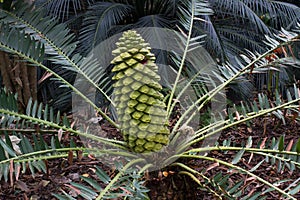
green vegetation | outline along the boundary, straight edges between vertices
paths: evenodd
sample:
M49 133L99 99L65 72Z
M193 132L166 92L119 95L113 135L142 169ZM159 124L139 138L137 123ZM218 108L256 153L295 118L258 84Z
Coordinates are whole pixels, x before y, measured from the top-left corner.
M296 82L289 88L283 91L268 88L267 93L257 94L252 102L244 102L213 114L210 108L220 97L230 84L237 84L262 72L269 71L273 78L280 78L279 73L283 66L288 67L296 66L299 62L294 50L299 48L300 26L290 18L299 16L287 9L285 17L271 18L262 17L263 22L251 11L235 12L241 17L239 21L241 26L244 18L258 26L264 34L280 25L291 25L293 30L282 29L266 36L263 40L246 36L247 44L259 44L261 49L243 50L224 39L226 30L239 38L242 34L236 29L225 27L216 34L205 36L215 43L223 30L221 52L224 58L208 75L194 69L188 57L194 50L206 52L201 46L204 36L198 23L209 23L214 16L218 19L215 27L222 28L222 18L218 15L213 15L213 9L220 5L225 10L224 19L226 23L232 18L229 11L241 5L250 5L249 1L240 1L236 4L222 1L212 1L196 0L174 2L174 11L160 1L122 1L118 3L107 1L87 1L96 4L100 7L90 7L81 30L88 30L78 37L70 31L66 23L59 23L66 18L59 13L58 20L44 15L42 7L36 7L19 2L0 8L0 51L6 59L25 64L15 66L33 69L42 69L44 74L42 81L49 77L65 91L72 91L73 95L77 95L100 118L116 130L120 130L124 140L95 134L90 130L92 125L85 126L50 106L54 100L43 103L38 103L37 97L20 102L20 94L12 85L18 86L9 72L2 83L16 83L0 89L0 180L13 184L29 170L32 177L37 173L49 173L48 162L63 158L72 166L74 160L93 156L98 159L93 176L81 176L81 183L71 182L69 187L76 194L63 190L52 195L59 199L75 199L81 197L85 199L150 199L150 190L146 187L148 171L168 170L195 182L198 191L212 195L218 199L266 199L271 192L275 192L276 198L297 199L300 186L299 179L269 179L257 175L261 166L275 167L277 173L287 170L289 174L300 172L300 138L291 142L286 140L287 133L282 133L278 138L267 138L258 142L249 136L247 141L237 144L232 143L230 137L218 142L218 136L223 131L245 125L250 129L254 120L264 117L272 119L275 117L283 123L291 116L294 123L299 123L299 112L300 92ZM164 58L172 61L172 68L176 75L174 82L167 86L168 95L163 95L160 79L167 74L159 73L156 56L150 52L151 46L136 31L125 31L117 43L117 48L113 51L112 68L108 75L81 45L91 38L84 36L95 27L86 25L99 15L87 16L96 8L100 8L100 15L107 20L104 24L112 26L122 22L125 27L130 18L118 19L128 13L132 19L144 19L137 24L147 25L144 16L151 16L156 8L159 15L151 18L160 21L159 25L166 24L163 17L176 16L176 21L172 27L178 36L176 45L181 48L182 54L171 52ZM82 88L80 84L74 84L74 74L95 89L116 111L115 119L108 106L98 105ZM264 190L255 190L251 193L251 184L243 184L245 180L232 179L239 174L260 185L264 185ZM205 123L200 126L189 125L204 109ZM107 157L112 163L114 174L110 174L108 169L101 169ZM269 10L273 17L272 9L276 5L293 10L300 9L287 4L275 3ZM225 174L221 172L214 174L206 173L212 169L223 167L229 169ZM191 87L197 94L197 98L185 97L186 93ZM100 35L107 38L111 29L105 29L103 23L99 23L104 30ZM112 11L115 20L108 20L110 16L103 13L114 8L119 8ZM87 140L85 146L75 140L79 137ZM239 49L242 54L239 58L232 49ZM209 163L209 167L197 165L200 161ZM184 97L189 100L186 107L180 99ZM208 145L205 143L207 138L216 139ZM6 65L0 62L2 75ZM200 61L203 66L212 60ZM281 48L284 55L275 54ZM260 11L262 15L267 11L262 7ZM221 58L211 53L216 61ZM225 157L207 153L211 151ZM264 1L260 1L261 5L269 5ZM158 52L161 58L166 52ZM132 10L139 11L132 16ZM66 102L66 97L60 102Z

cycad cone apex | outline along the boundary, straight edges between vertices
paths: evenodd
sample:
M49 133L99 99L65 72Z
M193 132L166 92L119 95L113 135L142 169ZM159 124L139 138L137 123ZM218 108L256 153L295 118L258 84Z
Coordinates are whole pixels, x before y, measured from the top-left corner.
M139 34L134 31L126 31L116 44L118 48L112 52L115 57L111 63L115 65L112 70L115 74L112 79L116 81L114 84L114 101L115 103L122 134L130 149L135 152L140 153L144 153L158 151L169 142L169 133L167 115L165 108L166 106L162 100L164 96L159 92L163 87L159 84L160 78L157 65L154 63L155 57L150 51L150 47Z

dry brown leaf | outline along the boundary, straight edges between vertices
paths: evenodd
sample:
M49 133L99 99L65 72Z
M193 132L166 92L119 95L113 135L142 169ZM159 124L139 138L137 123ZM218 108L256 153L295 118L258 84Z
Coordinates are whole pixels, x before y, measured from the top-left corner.
M48 78L53 75L53 74L49 72L45 72L41 78L38 82L38 84L42 84L41 83Z
M71 124L70 126L73 130L73 128L76 123L75 119Z
M250 164L251 161L253 157L253 153L251 153L249 159L247 163Z
M249 181L256 180L256 178L254 177L250 177L246 179L247 183Z
M89 177L89 174L85 173L86 174L82 174L83 177Z
M158 180L162 180L162 177L163 175L161 171L159 171L158 174Z
M265 136L266 135L267 127L267 121L268 120L264 119L263 130L263 135Z
M214 168L219 166L219 163L217 162L212 164L206 169L206 173L207 172Z
M170 174L166 171L163 171L162 173L164 177L166 177Z
M60 143L62 138L63 132L63 131L64 130L60 129L58 131L58 139Z
M10 160L10 165L9 169L10 173L10 183L11 187L13 187L14 181L13 175L14 171L14 164L13 160Z
M66 186L72 189L73 192L77 194L76 195L77 197L80 193L81 195L81 190L77 188L74 186L67 184L63 184ZM72 194L72 196L73 196L73 195Z
M295 141L291 140L290 141L287 146L286 151L291 151L291 150L293 146L293 142Z
M263 149L265 147L265 143L267 139L267 137L265 137L260 145L260 149Z
M21 169L21 165L17 165L15 169L15 177L16 181L18 181Z
M77 150L77 155L78 161L81 161L83 157L83 151L79 150L78 152Z
M251 127L247 127L247 131L250 133L254 132L253 131Z
M234 112L236 113L236 118L239 122L240 119L240 116L238 112L239 111Z
M39 197L36 195L32 195L30 198L30 200L39 200Z
M92 154L88 154L88 158L90 158L92 160L96 160L95 156Z
M26 183L22 181L16 181L15 183L15 187L21 190L21 191L28 192L29 192L29 189Z
M45 187L50 183L50 181L44 180L42 180L39 184L40 186Z
M68 163L69 165L73 165L73 151L70 150L68 153L68 159L67 157Z

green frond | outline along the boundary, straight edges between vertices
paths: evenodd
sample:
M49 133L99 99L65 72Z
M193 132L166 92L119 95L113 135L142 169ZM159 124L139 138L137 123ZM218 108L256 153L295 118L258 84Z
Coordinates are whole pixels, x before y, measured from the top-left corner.
M0 49L8 52L13 54L16 53L23 54L23 57L27 57L27 59L31 61L34 60L38 63L42 62L44 58L44 45L41 43L36 43L28 37L27 36L24 32L20 32L13 28L11 29L8 25L1 23L0 26L1 33L0 38Z
M50 118L45 119L36 117L29 116L24 114L20 114L16 112L5 109L0 109L0 113L5 117L11 117L15 119L15 120L22 119L26 121L30 122L30 124L38 124L42 125L46 127L50 127L54 129L69 132L88 138L92 139L96 141L103 142L113 146L117 146L122 149L125 148L119 145L117 145L117 143L119 144L123 144L124 143L113 140L108 139L93 135L85 132L77 131L69 127L60 124L58 118L54 118L54 116L50 114Z
M83 10L89 5L90 5L95 1L93 0L82 1L78 0L37 0L32 3L38 8L39 12L44 11L52 15L52 16L56 16L57 18L65 20L66 19L75 14L75 15L80 13Z
M237 170L240 172L238 173L243 173L248 175L252 177L261 182L273 190L275 190L284 196L294 200L296 200L296 198L295 198L289 194L286 190L280 188L276 185L267 181L264 179L256 175L248 170L236 165L234 165L225 161L211 157L207 156L193 155L182 155L181 157L185 158L189 158L202 159L206 160L223 165L230 168L231 169ZM228 193L234 197L243 195L243 187L239 187L241 186L241 183L237 182L234 186L229 188Z
M299 101L299 92L296 86L293 92L294 96L293 98L288 90L287 94L288 98L288 102L284 102L280 97L277 92L276 100L276 104L272 103L268 98L267 95L261 94L258 97L258 102L254 101L252 105L244 106L242 103L241 111L236 109L236 107L229 109L228 113L229 119L227 120L216 121L212 121L212 126L207 128L207 126L203 129L198 129L192 139L191 138L192 143L187 142L186 144L178 148L178 153L193 143L194 144L200 141L206 137L212 136L227 128L244 122L248 123L252 119L267 114L272 114L284 121L285 117L281 110L285 109L290 110L296 108ZM225 87L226 84L222 84L217 87L209 91L203 96L196 101L180 118L175 126L176 129L183 118L186 123L193 118L191 117L185 119L189 112L191 112L195 109L200 110L204 104L198 105L199 103L209 97L210 99L210 92L217 91L221 91L220 88ZM238 73L242 74L246 72L236 70L231 68L230 70L222 74L227 74L227 80L233 80L233 77L236 78ZM247 60L249 67L255 63L256 63L258 68L264 63L257 63L252 60ZM226 83L226 80L220 76L220 82ZM257 56L255 59L258 61L265 56L258 55L261 57L258 60ZM276 44L273 48L277 48ZM222 69L227 69L226 66ZM198 140L196 138L199 136Z
M13 6L16 8L9 12L4 10L0 10L0 17L3 23L8 24L11 28L13 27L25 33L44 44L45 48L45 53L49 55L58 54L59 51L62 54L66 54L66 56L70 56L74 51L76 46L76 42L74 42L74 34L70 34L69 30L65 24L58 24L58 21L53 18L43 16L43 13L38 11L32 10L32 6L22 2L18 2Z
M206 47L208 51L214 55L214 57L223 62L229 61L234 63L233 59L246 49L250 49L252 51L258 51L262 53L264 50L260 37L266 34L270 36L275 33L283 27L289 30L297 26L297 21L299 21L299 7L289 3L275 1L257 0L259 1L243 0L234 1L230 0L223 1L217 0L209 0L210 5L214 12L214 15L203 15L199 17L201 19L197 25L197 32L203 34L207 34ZM249 37L244 41L237 42L237 38L242 38L242 35L238 36L238 32ZM236 29L240 31L231 32ZM247 40L252 38L252 41Z
M180 61L178 65L178 69L175 80L167 106L167 110L169 115L171 112L171 103L175 94L175 91L177 87L180 77L182 74L184 65L187 60L187 56L188 52L192 50L199 45L199 37L194 37L192 36L193 30L193 26L196 19L197 15L204 14L211 14L212 12L207 2L205 1L196 1L192 0L194 1L188 1L182 2L182 5L178 7L179 11L179 22L182 28L181 33L182 34L178 34L180 41L178 41L178 45L183 48L182 49L182 57L180 54ZM174 62L179 61L175 58L177 57L172 57Z
M44 65L44 58L50 61L55 65L70 71L77 72L79 76L83 77L84 81L90 84L104 95L107 99L111 100L99 87L94 79L99 77L93 72L91 76L91 71L87 70L86 66L93 68L97 64L94 59L84 59L80 54L74 54L74 50L76 46L76 43L72 43L72 34L67 36L69 31L64 24L57 24L56 22L52 22L50 18L44 18L37 12L32 13L25 9L23 15L19 17L15 14L0 10L4 16L3 18L10 22L12 17L14 18L13 23L3 24L0 25L1 32L0 37L0 49L1 49L10 53L19 55L20 57L29 62L34 66L40 67L50 73L66 87L69 87L90 104L109 121L113 124L115 123L104 113L89 99L85 96L87 91L83 90L80 91L80 87L76 88L69 82L60 75ZM15 24L19 24L17 29L15 28ZM47 24L54 28L49 29ZM26 16L31 20L26 21ZM19 27L26 27L20 29Z
M18 111L17 103L16 98L17 100L17 96L12 94L9 90L8 92L5 88L0 88L0 103L1 101L0 108L1 108L17 111Z
M15 172L16 180L20 174L16 170L20 170L23 174L29 168L33 176L34 176L36 170L45 172L47 171L45 163L42 159L34 159L30 161L22 162L17 162L20 155L24 156L24 155L33 153L37 151L42 151L50 148L43 138L43 133L53 133L52 140L52 149L62 148L63 146L58 139L58 129L52 129L40 123L34 122L30 120L22 120L22 118L2 112L0 112L0 126L1 124L0 133L0 181L2 177L6 181L8 181L8 174ZM41 104L38 106L37 102L29 101L26 111L26 115L41 119L43 118L51 120L50 123L54 122L61 125L65 127L69 127L69 123L67 119L61 121L59 113L57 118L53 116L53 111L48 112L47 105L45 109ZM17 105L16 96L6 92L5 90L1 90L0 95L0 107L1 111L10 111L17 114ZM26 135L32 135L34 144L31 143ZM37 131L35 126L38 124L40 135L35 135ZM55 144L54 141L58 141ZM20 168L24 168L21 171ZM10 161L15 161L11 163Z
M83 23L83 27L80 32L81 33L79 39L81 42L81 51L87 54L99 43L107 38L109 34L111 27L117 25L124 20L130 16L134 11L133 6L125 4L120 3L106 2L98 2L92 5L86 13Z
M283 2L279 1L267 1L263 0L255 1L256 2L249 0L243 0L243 2L257 13L264 22L273 26L273 27L277 27L280 23L280 27L289 28L296 25L297 21L299 20L300 14L299 15L300 8L290 3Z
M141 181L141 175L137 174L133 168L131 168L126 170L125 174L116 182L109 187L109 193L104 194L101 199L112 199L116 198L137 199L149 199L147 192L149 191L144 185L144 181ZM83 180L88 186L72 182L71 185L80 191L77 197L82 197L85 199L95 199L98 197L97 193L101 193L103 190L103 184L108 185L112 180L108 174L100 168L96 166L95 169L95 174L98 180L93 177L88 177L80 176ZM69 197L64 190L64 195L60 195L54 194L53 195L62 199L68 199ZM121 168L116 169L121 171L123 167L121 164L115 164Z
M8 181L8 173L14 173L16 177L9 177L12 178L18 179L18 176L23 173L29 168L33 177L37 171L41 171L46 174L47 168L44 160L56 154L54 150L59 148L63 148L63 146L58 139L56 135L52 136L52 141L57 140L59 145L54 146L51 144L52 148L51 152L46 153L47 156L41 159L39 154L44 154L45 150L51 149L50 145L45 142L42 135L39 136L39 140L34 134L34 143L32 144L26 136L21 134L14 131L9 134L5 131L1 131L2 135L4 132L4 139L0 139L0 181L2 177L6 181ZM14 180L10 180L12 184ZM28 159L23 160L25 157ZM30 155L34 153L36 155ZM21 173L17 172L20 171Z
M250 22L255 28L257 30L264 34L269 34L271 33L269 29L254 11L249 7L247 5L243 0L233 1L223 1L213 0L209 2L211 2L213 8L217 14L225 16L230 16L227 18L232 19L233 24L237 18L244 20L244 22ZM223 18L222 16L220 22L224 19ZM222 10L221 10L217 8L222 8Z

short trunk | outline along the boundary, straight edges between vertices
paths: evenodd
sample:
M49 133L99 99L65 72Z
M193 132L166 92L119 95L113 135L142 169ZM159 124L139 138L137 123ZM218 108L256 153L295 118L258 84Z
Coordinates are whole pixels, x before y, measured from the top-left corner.
M0 72L2 77L3 85L10 91L18 94L18 99L19 111L22 112L25 110L29 100L31 98L36 101L37 98L37 72L35 67L28 65L28 63L21 61L21 58L15 56L11 56L11 55L5 52L0 52Z

